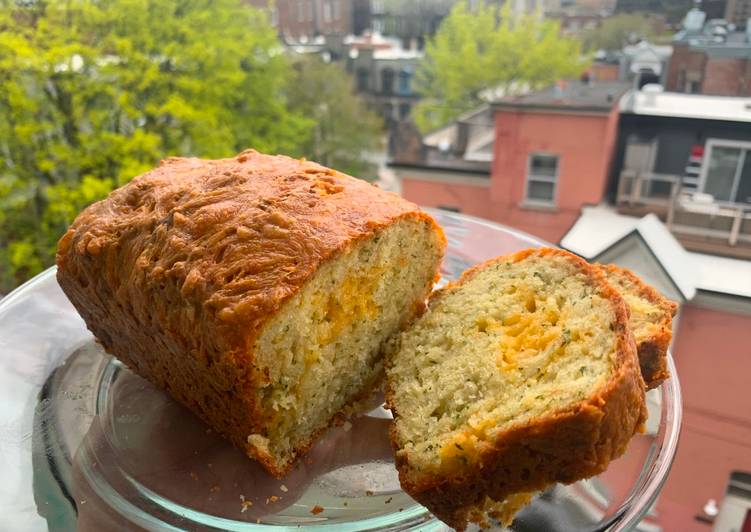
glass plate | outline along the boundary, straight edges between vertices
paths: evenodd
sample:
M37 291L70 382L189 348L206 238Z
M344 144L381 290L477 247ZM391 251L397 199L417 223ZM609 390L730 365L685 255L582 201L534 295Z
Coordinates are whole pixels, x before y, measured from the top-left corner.
M172 400L102 351L56 283L54 270L50 268L0 301L0 470L4 471L0 491L0 519L9 530L260 530L264 529L387 530L448 530L400 490L387 435L390 414L375 403L371 412L329 432L283 481L273 479ZM625 456L614 462L600 477L548 490L520 513L512 526L513 530L627 530L656 517L650 511L670 469L679 436L681 412L678 379L671 359L672 379L648 394L649 416L646 433L634 437ZM431 211L446 231L450 246L443 267L444 279L453 279L467 267L494 256L545 243L519 232L468 216Z

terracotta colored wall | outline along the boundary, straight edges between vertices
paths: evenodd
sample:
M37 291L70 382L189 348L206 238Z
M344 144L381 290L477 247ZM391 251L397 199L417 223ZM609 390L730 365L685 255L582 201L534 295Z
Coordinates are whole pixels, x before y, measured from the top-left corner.
M617 81L619 76L619 65L615 64L593 63L590 68L590 74L592 79L598 81Z
M618 115L614 110L609 114L565 114L501 110L495 114L496 139L492 175L491 197L494 207L495 219L557 243L578 217L582 205L598 203L603 197L615 137ZM552 153L559 155L558 180L555 208L525 206L523 202L529 154L534 152Z
M694 521L693 516L699 513L708 499L722 500L730 471L736 469L751 471L751 320L751 316L742 315L703 308L688 304L683 307L673 349L683 393L684 414L682 434L676 459L658 505L660 522L665 530L710 530L711 526Z
M741 59L728 59L712 58L707 61L702 88L704 94L728 96L744 96L749 95L748 88L748 81L745 77L748 61Z
M408 173L403 176L401 195L407 199L422 206L433 207L446 206L459 208L462 213L493 220L493 209L490 200L488 187L484 187L432 181L411 178Z

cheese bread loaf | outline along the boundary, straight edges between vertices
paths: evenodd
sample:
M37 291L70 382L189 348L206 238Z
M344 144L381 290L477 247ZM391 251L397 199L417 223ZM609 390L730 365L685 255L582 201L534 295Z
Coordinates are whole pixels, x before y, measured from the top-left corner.
M610 264L608 265L598 265L606 275L607 279L621 294L626 302L630 312L629 323L635 338L642 376L648 389L656 388L669 377L667 362L667 353L672 337L672 320L677 310L677 305L663 296L655 289L645 283L629 270Z
M598 268L565 251L540 248L498 258L466 271L460 280L433 294L427 312L399 336L387 361L387 400L395 419L391 435L402 487L444 522L462 531L470 520L483 522L488 514L508 520L530 497L529 493L558 482L569 483L603 472L609 462L623 453L629 440L642 426L646 418L645 391L625 303Z
M319 165L282 156L268 156L250 150L230 159L171 158L83 211L60 240L57 257L59 283L104 348L142 376L166 391L275 475L282 476L325 428L338 419L346 408L376 386L383 371L382 352L387 340L419 314L436 278L446 239L435 222L411 203L364 182Z

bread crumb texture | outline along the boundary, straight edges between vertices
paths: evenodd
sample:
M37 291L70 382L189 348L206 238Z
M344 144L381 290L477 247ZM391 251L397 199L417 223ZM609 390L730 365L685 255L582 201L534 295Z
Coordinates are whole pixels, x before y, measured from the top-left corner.
M403 488L446 522L458 529L492 511L501 516L511 515L530 498L526 494L558 481L570 482L601 471L609 460L622 453L627 442L645 419L644 393L624 302L598 269L571 254L557 250L532 250L493 260L466 273L461 280L432 295L428 311L401 336L388 363L388 401L396 416L392 436Z

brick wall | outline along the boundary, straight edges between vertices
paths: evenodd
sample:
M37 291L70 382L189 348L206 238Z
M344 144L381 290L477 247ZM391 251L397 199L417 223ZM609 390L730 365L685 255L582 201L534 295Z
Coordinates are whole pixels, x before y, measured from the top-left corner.
M666 88L668 91L683 92L688 92L687 87L687 82L692 81L698 81L700 88L704 79L706 58L705 54L700 51L691 51L687 43L675 43L672 56L669 62L668 73L666 80Z
M749 64L748 60L742 59L730 59L710 58L706 64L702 89L703 94L726 96L750 96L748 79L746 78Z

